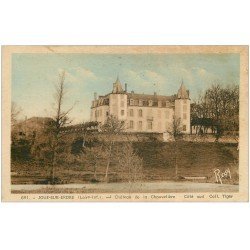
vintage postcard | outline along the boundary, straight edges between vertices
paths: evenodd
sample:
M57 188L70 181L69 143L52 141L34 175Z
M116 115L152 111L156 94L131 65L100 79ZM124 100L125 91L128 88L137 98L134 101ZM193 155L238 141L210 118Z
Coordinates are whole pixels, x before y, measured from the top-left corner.
M173 201L248 201L248 46L2 46L2 201Z

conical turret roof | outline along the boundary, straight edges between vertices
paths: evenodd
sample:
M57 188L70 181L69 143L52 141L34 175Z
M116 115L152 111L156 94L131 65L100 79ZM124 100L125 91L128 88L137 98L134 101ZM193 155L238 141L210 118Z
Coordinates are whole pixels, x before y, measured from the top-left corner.
M122 85L120 81L118 75L116 81L113 85L113 89L112 93L120 93L124 92L123 87L122 89Z
M177 98L182 99L189 99L189 95L188 91L187 91L185 86L184 85L183 80L182 83L178 91Z

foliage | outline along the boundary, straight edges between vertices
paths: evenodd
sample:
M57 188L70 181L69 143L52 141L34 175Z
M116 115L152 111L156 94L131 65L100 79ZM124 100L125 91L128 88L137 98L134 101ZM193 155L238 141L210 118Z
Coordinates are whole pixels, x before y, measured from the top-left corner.
M239 85L231 85L224 87L220 84L214 84L204 92L204 93L200 95L199 99L191 105L191 115L192 125L199 126L199 131L206 132L209 127L212 130L216 137L216 141L227 131L234 133L239 130Z
M141 181L143 178L143 161L135 152L131 143L125 143L118 149L120 149L118 153L118 164L119 172L118 172L121 179L130 182L134 182Z
M117 117L113 115L109 115L107 118L107 119L103 126L101 126L101 132L106 133L110 136L116 135L120 133L125 130L125 125L124 121L119 121Z
M11 105L11 125L14 125L17 121L19 114L20 116L21 111L22 111L20 107L19 108L15 102L12 102Z
M109 152L108 151L106 146L105 148L105 144L98 144L100 145L95 145L90 147L86 147L85 154L86 152L86 157L88 161L88 165L89 163L93 170L93 177L92 181L97 181L97 171L99 166L102 165L104 160L109 156Z
M182 136L181 120L181 119L174 116L173 115L172 123L170 125L169 129L166 131L172 136L173 136L175 140L177 140L181 138Z
M54 102L55 100L53 111L52 119L49 120L43 130L37 135L35 139L31 150L34 157L45 161L51 165L50 174L50 178L51 184L55 184L55 170L56 166L68 149L67 149L65 141L63 139L64 135L65 134L61 133L63 127L71 123L71 122L68 116L73 107L69 108L68 110L64 111L63 106L64 101L66 92L65 91L65 70L59 76L59 82L55 85Z
M114 149L114 146L116 142L116 136L124 130L125 126L125 125L124 121L117 120L119 119L111 114L107 119L103 126L102 125L100 129L105 135L105 143L107 146L108 153L107 154L107 161L105 177L104 179L107 181L108 181L108 177L109 169L113 153Z

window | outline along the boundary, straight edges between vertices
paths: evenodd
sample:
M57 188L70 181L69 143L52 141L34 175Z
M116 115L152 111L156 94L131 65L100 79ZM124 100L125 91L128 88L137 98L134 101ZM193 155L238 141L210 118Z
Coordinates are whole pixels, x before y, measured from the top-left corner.
M147 124L147 126L148 130L152 130L153 126L152 121L148 121Z
M139 100L139 106L143 106L143 101L141 100Z
M142 130L142 121L139 121L138 124L138 130Z
M106 112L106 116L109 116L109 112L107 110Z
M134 127L134 122L132 121L130 121L130 129L133 129Z
M134 100L132 99L130 99L130 105L133 106L134 104Z
M149 106L152 106L153 105L153 101L151 100L149 100Z
M186 125L183 125L183 131L186 131Z
M133 109L130 109L129 112L130 116L133 117Z
M124 116L124 110L121 110L121 116Z
M162 101L158 101L158 107L162 107Z
M183 115L183 119L186 120L187 118L187 114L185 112Z
M139 109L138 112L139 117L142 117L142 109Z
M153 104L153 106L158 106L158 102L156 101L154 101Z

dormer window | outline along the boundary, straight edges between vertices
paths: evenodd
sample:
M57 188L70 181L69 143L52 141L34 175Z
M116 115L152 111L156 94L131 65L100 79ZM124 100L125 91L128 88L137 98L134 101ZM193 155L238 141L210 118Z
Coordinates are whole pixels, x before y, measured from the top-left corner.
M143 106L143 101L141 100L139 100L139 106Z
M152 106L153 105L153 101L151 100L149 100L149 106Z
M158 107L162 107L162 101L158 101Z
M134 104L134 100L132 99L130 99L130 105L133 106Z

